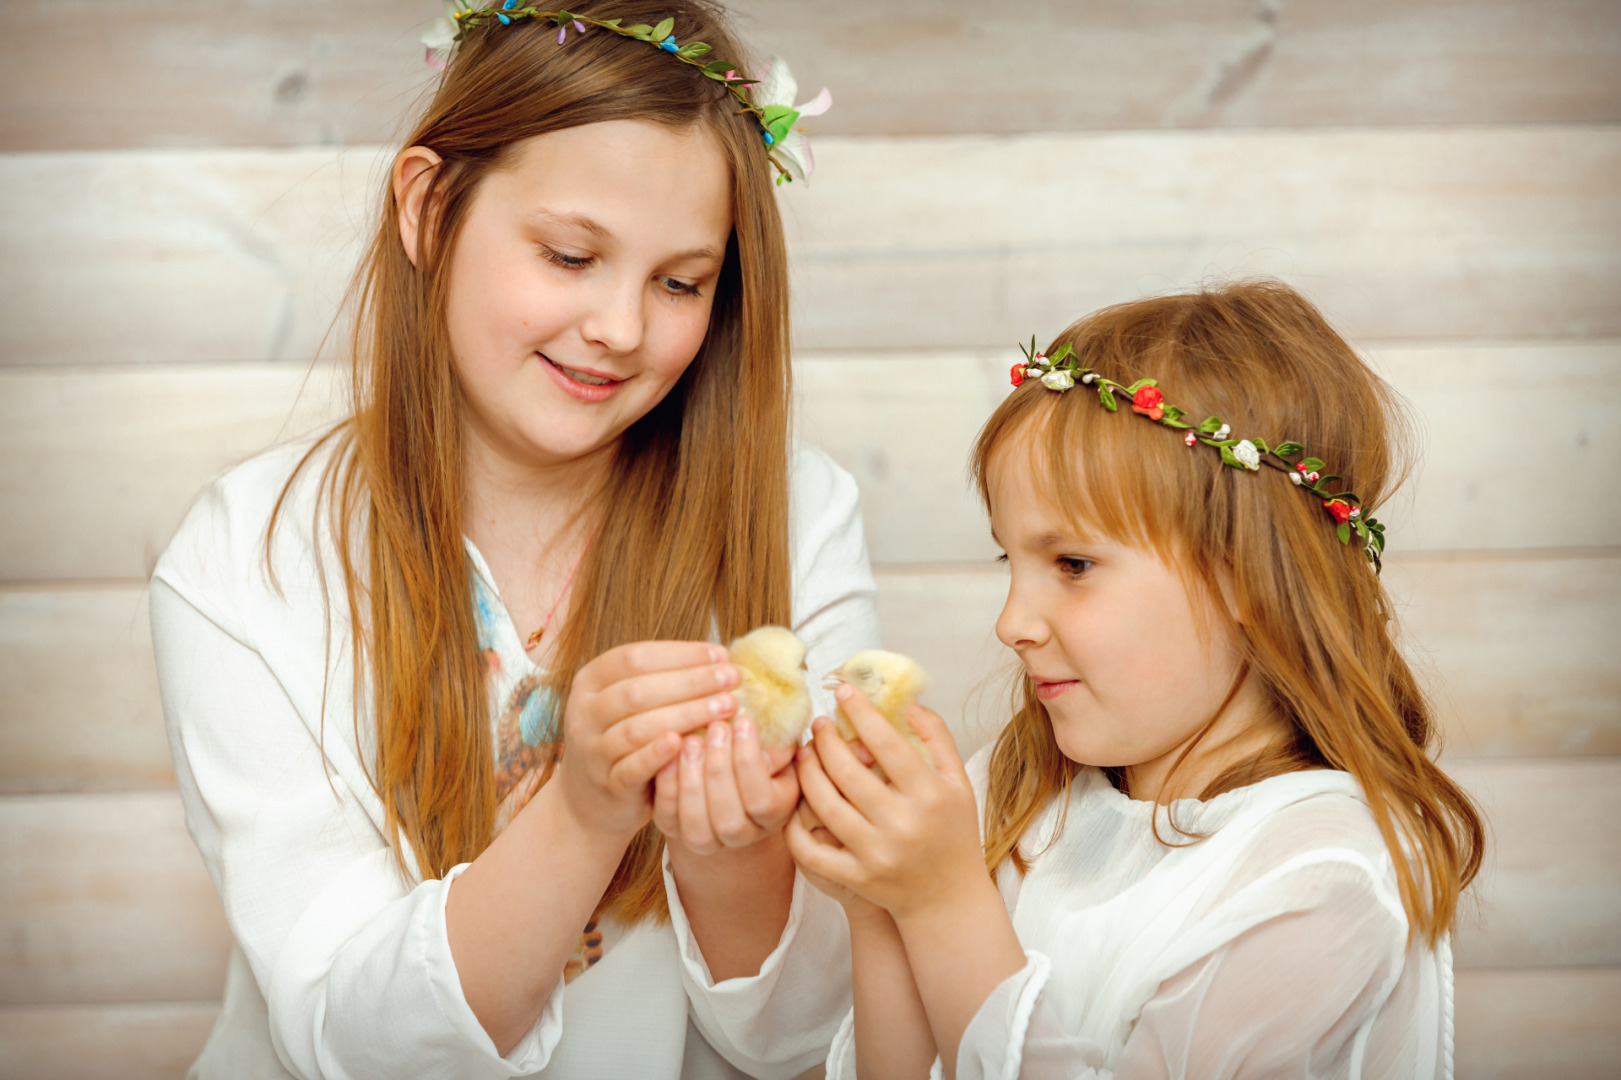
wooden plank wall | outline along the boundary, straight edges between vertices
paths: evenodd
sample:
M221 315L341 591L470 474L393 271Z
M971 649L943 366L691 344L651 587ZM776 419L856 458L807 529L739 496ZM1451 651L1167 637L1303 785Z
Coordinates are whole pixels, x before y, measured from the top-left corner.
M791 58L807 92L829 83L837 106L816 125L819 172L783 194L793 251L800 427L860 480L888 644L922 657L938 676L933 698L970 748L995 731L1009 658L989 633L1004 586L962 471L971 435L1002 394L1018 336L1049 335L1092 306L1235 274L1276 273L1313 295L1407 398L1425 440L1419 473L1387 513L1394 552L1387 572L1410 652L1438 699L1452 768L1489 810L1495 848L1457 943L1460 1077L1602 1077L1621 1068L1621 832L1621 424L1621 8L1607 0L1048 0L991 8L966 0L738 0L752 41ZM144 578L191 497L218 470L341 410L341 380L329 364L309 365L332 321L400 115L428 85L415 39L436 5L406 15L392 0L230 6L187 0L128 0L116 15L67 16L60 2L7 0L0 16L0 365L0 986L0 1075L179 1077L212 1023L229 942L216 898L185 833L162 732L144 603Z

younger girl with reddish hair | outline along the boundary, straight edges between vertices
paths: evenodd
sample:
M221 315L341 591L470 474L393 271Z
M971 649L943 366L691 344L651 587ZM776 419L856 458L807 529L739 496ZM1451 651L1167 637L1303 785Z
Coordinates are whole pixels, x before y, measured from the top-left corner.
M931 768L851 689L841 703L889 780L881 781L823 721L799 765L803 796L815 816L789 823L789 844L801 866L844 903L851 923L855 1005L829 1057L829 1077L923 1077L936 1057L953 1077L1432 1077L1452 1075L1450 932L1460 896L1481 863L1482 825L1468 797L1432 763L1433 721L1393 637L1389 601L1377 575L1384 531L1369 513L1393 490L1393 396L1304 298L1280 284L1259 283L1124 304L1082 319L1013 372L1017 387L981 431L972 464L1012 580L996 632L1025 668L1014 715L995 742L963 766L938 716L918 708L912 717L939 768Z

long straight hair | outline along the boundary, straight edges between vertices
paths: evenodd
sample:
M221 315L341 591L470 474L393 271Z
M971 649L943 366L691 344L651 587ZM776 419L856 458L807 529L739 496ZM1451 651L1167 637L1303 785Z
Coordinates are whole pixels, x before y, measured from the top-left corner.
M432 171L415 265L401 244L396 198L386 181L374 234L350 292L356 315L351 351L353 414L304 457L299 472L328 441L336 443L321 478L317 517L328 515L345 588L358 703L367 684L376 738L374 781L401 867L432 878L478 855L492 839L497 807L493 743L464 537L462 399L452 366L445 316L456 239L485 176L506 166L524 139L584 124L632 119L710 133L731 167L733 224L704 343L675 388L622 436L609 476L592 509L596 534L578 570L570 616L560 629L548 684L563 702L582 664L618 644L647 639L705 639L790 620L787 463L790 382L786 252L770 171L759 131L720 85L647 43L593 30L558 46L551 26L534 21L495 27L462 43L405 145L430 147L443 159ZM630 921L667 918L660 835L650 826L633 840L597 910ZM699 0L601 0L586 13L631 24L673 17L683 40L702 40L741 68L749 61L718 8Z
M1469 797L1430 759L1435 733L1427 704L1394 639L1388 596L1357 544L1341 545L1322 505L1270 469L1253 474L1226 467L1212 450L1187 448L1174 431L1110 412L1084 387L1057 394L1033 381L1010 394L979 433L972 467L983 501L990 508L990 470L1008 453L1041 476L1055 508L1083 531L1156 552L1179 566L1192 587L1232 603L1209 605L1239 643L1241 667L1257 679L1270 709L1289 724L1289 736L1213 779L1201 799L1301 768L1343 769L1359 782L1395 865L1411 927L1432 940L1450 928L1460 893L1480 869L1484 827ZM1278 282L1254 282L1125 304L1099 311L1064 330L1047 350L1070 342L1081 365L1124 384L1151 376L1195 419L1218 414L1240 434L1301 442L1373 510L1401 481L1395 450L1404 425L1396 398L1304 297ZM1058 748L1045 707L1026 678L1018 692L1014 715L993 748L985 813L987 865L993 870L1007 857L1024 873L1029 864L1017 844L1046 803L1067 792L1080 767Z

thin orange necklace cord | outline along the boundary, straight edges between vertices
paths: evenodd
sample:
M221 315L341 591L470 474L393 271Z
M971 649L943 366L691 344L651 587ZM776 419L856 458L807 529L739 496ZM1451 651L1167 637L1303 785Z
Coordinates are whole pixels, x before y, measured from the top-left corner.
M581 550L569 572L562 587L539 628L530 635L524 647L526 652L532 650L538 646L554 615L562 600L567 593L578 570L590 541L594 536L594 532L582 546Z

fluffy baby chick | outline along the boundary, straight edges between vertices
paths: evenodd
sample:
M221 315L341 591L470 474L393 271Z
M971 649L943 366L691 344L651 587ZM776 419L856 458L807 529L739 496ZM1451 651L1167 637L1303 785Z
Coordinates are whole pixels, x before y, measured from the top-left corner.
M907 709L928 686L928 676L916 662L903 655L880 650L864 650L855 654L829 676L828 686L832 688L843 682L860 690L891 725L915 746L929 764L933 765L932 755L912 729L906 717ZM836 707L834 718L840 734L848 741L857 738L857 733L841 707Z
M806 647L791 631L777 626L762 626L733 641L729 647L731 660L741 671L741 683L735 692L741 713L747 714L756 724L762 746L796 745L811 718L812 704L803 676Z

